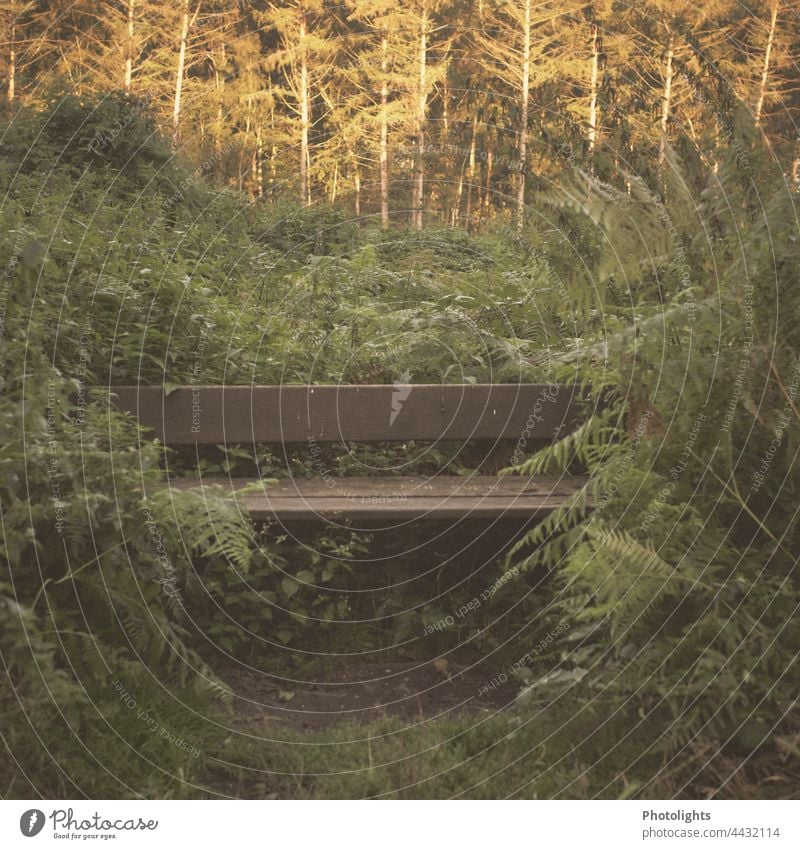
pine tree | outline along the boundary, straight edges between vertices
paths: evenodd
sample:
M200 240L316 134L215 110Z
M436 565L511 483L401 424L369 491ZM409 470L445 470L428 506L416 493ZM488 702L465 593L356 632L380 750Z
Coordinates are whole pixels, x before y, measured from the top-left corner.
M588 175L594 174L596 155L602 136L604 110L607 106L611 77L609 73L609 56L622 58L619 54L619 37L613 26L612 0L597 0L562 21L557 52L564 55L559 74L564 83L559 87L559 100L575 124L575 138L582 138L583 144L579 147L569 142L570 161L584 161Z
M24 67L30 62L31 56L29 52L33 42L28 29L32 25L31 14L37 4L31 0L3 0L0 4L0 35L6 68L5 75L6 100L11 104L17 97L18 78L20 66Z
M311 132L314 121L314 101L320 99L320 89L335 60L337 45L332 33L332 19L326 12L324 0L294 0L282 6L273 5L261 16L261 22L277 34L279 48L268 60L268 67L280 72L283 84L276 88L276 93L296 123L299 140L299 199L306 206L312 202L312 178Z
M657 170L663 171L673 127L685 120L693 132L694 88L691 82L700 78L705 66L713 62L718 46L726 37L720 25L731 5L731 0L711 0L701 5L685 0L652 0L632 14L625 20L625 29L636 48L631 58L635 66L634 75L643 82L633 84L626 93L630 118L630 146L646 156L651 149Z
M388 0L351 0L350 19L365 27L365 31L358 34L353 46L356 56L353 68L352 88L363 94L363 101L360 105L360 114L367 124L364 135L370 137L370 131L377 127L377 133L372 133L377 150L380 215L382 228L388 227L390 218L390 168L389 145L390 129L396 125L403 106L397 95L397 68L403 64L401 58L404 52L400 46L405 35L398 25L397 4Z
M477 37L483 53L486 72L500 80L509 87L518 105L517 120L517 154L519 165L517 171L515 199L517 229L521 229L524 223L526 199L526 178L529 162L530 100L532 91L555 78L558 68L557 58L553 55L552 48L557 39L556 21L572 10L554 2L535 3L531 0L512 0L494 4L487 12L485 30Z
M798 38L798 22L800 18L800 2L796 0L755 0L733 17L727 29L729 35L728 50L735 58L726 62L725 71L739 96L751 106L754 120L767 140L775 156L789 163L787 169L797 177L798 152L796 127L800 114L800 88L797 84L797 66L800 59L800 42Z

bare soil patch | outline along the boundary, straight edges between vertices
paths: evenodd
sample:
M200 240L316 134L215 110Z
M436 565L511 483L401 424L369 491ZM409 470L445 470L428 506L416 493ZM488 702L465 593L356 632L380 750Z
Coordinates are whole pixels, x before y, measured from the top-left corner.
M510 704L519 688L512 682L486 690L493 676L477 667L466 669L437 662L388 662L354 663L338 674L336 679L298 684L277 681L274 677L259 672L240 672L229 682L236 696L235 709L240 719L247 721L273 720L298 730L315 730L341 723L369 723L388 717L398 717L406 719L442 717L458 713L493 713Z

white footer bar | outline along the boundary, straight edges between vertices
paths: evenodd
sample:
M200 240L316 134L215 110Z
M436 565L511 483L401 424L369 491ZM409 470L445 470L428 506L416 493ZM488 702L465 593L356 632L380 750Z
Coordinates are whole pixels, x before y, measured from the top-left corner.
M232 849L240 847L338 847L380 849L483 849L487 847L563 847L569 849L646 846L723 847L800 847L800 801L641 802L637 801L465 801L455 802L433 801L85 801L69 801L0 801L0 845L4 847L78 844L155 847Z

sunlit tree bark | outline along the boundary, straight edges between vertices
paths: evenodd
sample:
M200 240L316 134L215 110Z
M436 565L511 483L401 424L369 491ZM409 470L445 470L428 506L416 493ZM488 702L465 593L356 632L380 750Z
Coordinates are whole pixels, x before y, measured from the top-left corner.
M136 0L128 0L127 13L127 38L125 58L124 89L127 93L130 93L132 84L134 49L134 24L135 18Z
M764 53L763 68L757 97L754 112L755 123L758 125L760 123L768 86L771 55L775 38L778 15L778 3L774 2L772 6L768 37Z
M425 129L428 93L427 84L428 16L427 3L423 0L420 17L418 41L418 78L416 96L417 103L416 120L416 148L415 159L414 192L412 206L412 222L417 229L421 229L423 224L424 183L425 175L424 161L425 149Z
M172 137L174 146L178 143L181 112L181 102L184 80L189 32L200 11L200 1L192 14L190 6L190 0L184 0L181 12L179 42L175 81L175 91L173 104L172 125Z
M668 140L668 131L672 98L674 47L672 30L668 30L667 44L664 63L663 88L661 103L660 128L658 163L659 167L663 166L665 159Z

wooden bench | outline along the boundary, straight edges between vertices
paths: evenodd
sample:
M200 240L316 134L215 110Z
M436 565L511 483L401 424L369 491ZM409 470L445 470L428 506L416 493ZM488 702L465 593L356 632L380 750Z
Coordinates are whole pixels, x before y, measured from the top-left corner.
M491 447L510 439L519 461L529 456L536 445L552 441L575 429L585 417L585 403L575 388L552 384L391 385L184 386L166 393L160 386L111 386L112 400L167 446L257 444L304 444L312 457L319 455L321 443L389 443L487 440ZM584 477L532 478L509 476L435 474L427 477L396 475L332 477L321 468L313 478L292 478L254 488L257 478L212 478L171 480L170 486L178 488L219 485L236 491L249 486L242 502L255 520L356 519L387 520L537 518L559 507L585 483Z

